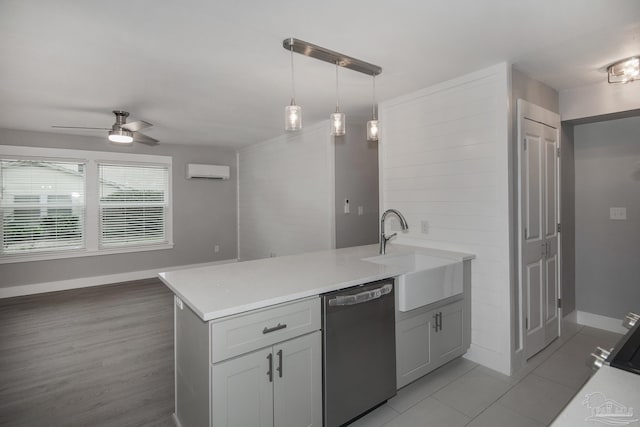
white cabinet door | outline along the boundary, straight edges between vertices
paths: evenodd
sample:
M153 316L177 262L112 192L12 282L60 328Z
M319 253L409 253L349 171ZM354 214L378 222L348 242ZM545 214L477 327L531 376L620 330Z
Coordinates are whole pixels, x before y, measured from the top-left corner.
M322 427L322 414L321 335L319 331L273 346L274 364L274 421L276 427Z
M431 348L431 335L435 324L432 312L427 312L396 323L396 357L397 387L400 388L428 373L432 369Z
M275 375L275 371L272 348L268 348L212 365L212 425L216 427L273 427L273 383L270 377Z
M439 366L460 355L465 352L464 329L464 301L460 301L444 306L432 312L437 322L437 329L432 337L432 352L431 356L435 365Z

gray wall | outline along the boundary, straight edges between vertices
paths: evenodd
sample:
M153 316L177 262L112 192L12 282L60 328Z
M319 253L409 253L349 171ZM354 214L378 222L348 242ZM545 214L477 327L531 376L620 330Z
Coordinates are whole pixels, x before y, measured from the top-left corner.
M54 260L0 264L0 287L4 287L136 271L237 258L236 223L236 152L227 149L180 145L164 143L154 147L136 144L131 147L120 147L109 144L104 137L73 136L57 134L0 129L0 145L10 145L138 153L144 154L167 155L173 157L173 229L174 245L172 249L111 255L102 255ZM200 180L186 180L185 167L188 162L222 164L231 166L231 179L226 181ZM221 251L214 253L214 245L219 245Z
M366 129L364 124L348 126L346 136L335 138L335 212L336 248L340 248L361 245L377 243L378 239L379 182L378 177L378 144L366 142ZM350 214L344 214L344 199L349 199L350 205ZM363 215L358 216L358 206L363 206Z
M629 311L637 311L640 303L640 138L640 117L622 119L575 126L574 142L575 146L576 280L576 305L578 310L620 319ZM609 220L609 207L626 207L628 220L624 221Z

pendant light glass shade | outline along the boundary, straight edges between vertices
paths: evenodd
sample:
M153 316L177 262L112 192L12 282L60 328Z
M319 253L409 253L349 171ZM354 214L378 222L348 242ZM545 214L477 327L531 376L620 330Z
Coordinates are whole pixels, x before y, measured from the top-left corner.
M338 71L339 65L336 61L336 109L335 113L330 114L330 136L341 136L345 135L346 131L346 118L344 113L340 112L339 105L339 98L338 75Z
M292 104L285 107L285 131L297 131L302 129L302 109L299 105L295 105L295 102L292 98Z
M291 39L290 55L291 55L291 100L290 105L285 107L285 131L297 131L302 129L302 108L295 103L295 93L294 74L293 51L293 39Z
M377 142L378 140L378 133L379 129L378 124L378 120L371 120L367 122L367 141L372 142Z
M346 121L345 123L346 118L344 113L342 113L338 110L330 115L330 132L331 136L343 136L346 132L345 127Z
M372 142L378 142L379 123L377 117L377 108L375 92L375 75L373 75L373 85L372 108L372 120L367 122L367 141Z

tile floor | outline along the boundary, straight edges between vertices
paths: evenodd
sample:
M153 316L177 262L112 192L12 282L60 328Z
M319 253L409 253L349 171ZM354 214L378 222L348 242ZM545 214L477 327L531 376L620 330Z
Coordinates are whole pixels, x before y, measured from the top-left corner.
M354 427L377 427L381 426L406 427L460 427L464 426L477 427L537 427L549 425L592 373L585 363L590 352L597 346L613 346L621 335L564 321L562 336L530 360L526 368L515 376L506 376L462 358L457 359L400 390L396 396L377 409L350 425Z

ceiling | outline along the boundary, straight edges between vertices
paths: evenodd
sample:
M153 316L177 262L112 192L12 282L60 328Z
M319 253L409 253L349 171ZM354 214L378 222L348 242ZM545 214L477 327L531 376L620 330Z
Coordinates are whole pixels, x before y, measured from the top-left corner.
M300 1L122 0L48 1L0 0L0 128L96 135L95 131L52 130L51 125L110 127L114 121L111 109L130 110L132 120L142 119L155 124L144 132L166 143L241 147L284 134L283 110L290 97L290 58L281 41L290 36L382 66L383 72L376 80L378 100L385 100L504 61L512 63L520 70L558 90L597 83L607 78L602 67L616 60L640 53L640 1L636 0L411 0L348 0ZM297 103L303 107L305 126L327 119L335 107L335 70L333 65L295 54ZM371 110L372 77L342 68L340 76L340 103L348 121L365 122Z

